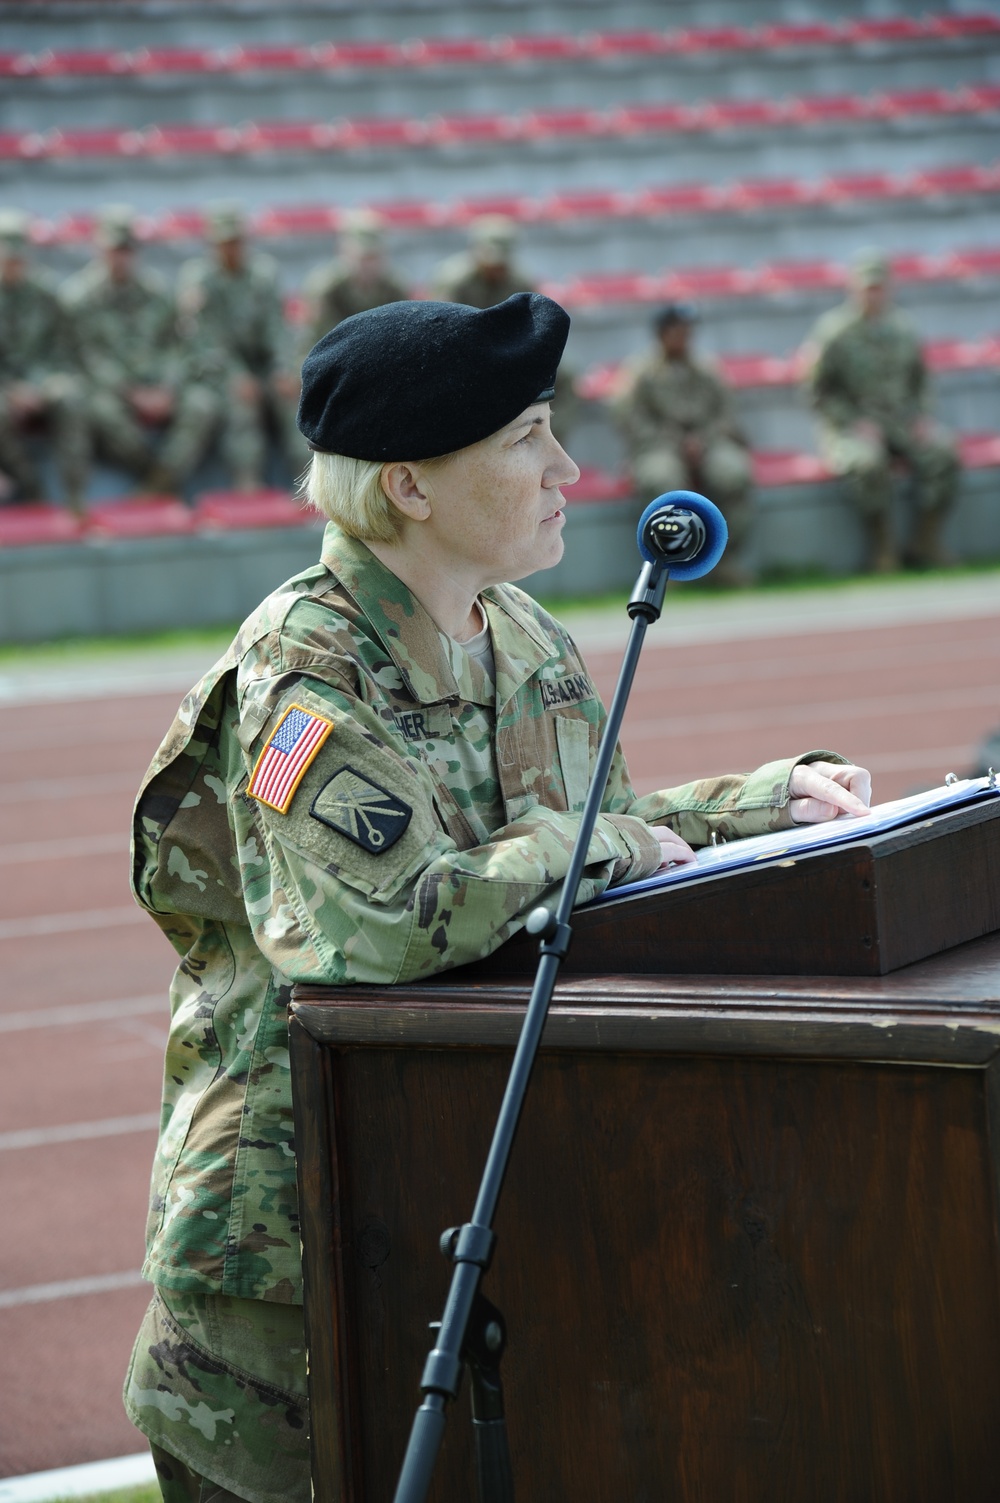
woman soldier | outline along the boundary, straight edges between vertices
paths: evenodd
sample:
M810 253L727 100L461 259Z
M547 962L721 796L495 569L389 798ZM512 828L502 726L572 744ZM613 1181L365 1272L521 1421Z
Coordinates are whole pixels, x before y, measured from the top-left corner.
M151 1442L165 1499L308 1503L310 1495L305 1353L286 1013L294 982L389 984L417 979L484 957L520 928L529 909L550 899L567 870L604 712L573 640L538 604L506 582L554 565L563 553L561 489L580 473L551 434L548 405L570 320L555 302L522 293L485 311L434 302L398 302L349 318L317 343L304 364L299 425L314 451L306 495L329 518L320 561L270 595L244 625L227 653L185 700L143 784L134 821L134 891L178 951L144 1274L156 1286L126 1380L126 1409ZM866 809L869 776L832 753L813 751L742 775L713 778L636 799L619 752L591 841L580 900L691 855L717 831L729 839Z

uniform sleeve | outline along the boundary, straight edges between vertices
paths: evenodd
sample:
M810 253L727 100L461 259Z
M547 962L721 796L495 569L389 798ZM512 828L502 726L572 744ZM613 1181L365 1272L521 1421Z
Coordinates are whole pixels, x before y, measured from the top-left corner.
M290 980L387 984L416 979L486 956L521 927L527 910L552 896L568 869L580 815L534 806L479 846L460 850L437 811L439 791L427 766L410 755L372 707L316 678L289 683L283 678L250 685L243 711L246 777L235 801L244 897L257 945ZM615 881L646 874L658 864L660 848L641 817L617 808L599 816L590 845L580 901L590 898ZM289 800L281 788L282 767L268 783L268 755L279 727L291 711L320 741Z
M729 840L791 828L789 781L795 765L822 760L843 764L849 760L837 753L824 750L813 750L795 757L768 763L746 775L726 775L697 781L635 798L620 753L609 781L608 806L644 820L648 824L666 824L693 847L709 845L713 835Z
M859 416L855 402L848 394L843 376L840 343L836 338L820 339L806 377L806 383L814 409L823 420L837 428L850 427Z

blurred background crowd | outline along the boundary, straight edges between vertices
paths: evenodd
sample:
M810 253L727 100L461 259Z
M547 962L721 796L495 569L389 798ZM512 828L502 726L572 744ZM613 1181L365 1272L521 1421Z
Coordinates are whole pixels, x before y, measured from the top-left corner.
M402 297L428 296L486 307L522 289L546 290L570 306L575 328L555 404L555 428L584 467L584 484L637 506L678 485L705 489L727 512L734 544L723 572L733 584L753 577L757 494L779 484L837 479L864 538L863 567L880 572L945 563L963 549L962 470L1000 464L995 410L1000 343L988 317L1000 261L994 246L1000 176L994 158L1000 91L1000 15L981 9L841 6L835 19L762 4L660 5L633 0L608 21L589 0L534 11L517 0L457 8L403 2L366 13L342 5L97 6L76 2L60 7L10 6L0 157L0 500L7 507L53 502L79 511L110 494L196 496L209 485L247 493L293 486L308 457L294 426L299 362L310 345L344 316Z

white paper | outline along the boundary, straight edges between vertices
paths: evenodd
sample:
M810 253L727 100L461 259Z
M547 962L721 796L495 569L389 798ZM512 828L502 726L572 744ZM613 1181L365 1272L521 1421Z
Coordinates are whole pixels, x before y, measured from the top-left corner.
M829 846L845 843L917 822L924 817L1000 795L1000 785L986 777L962 780L918 794L873 806L864 816L843 816L825 823L796 826L792 829L733 841L700 849L694 862L662 870L643 880L609 889L594 901L598 902L695 879L716 871L735 870L761 862L778 860L785 856L794 857Z

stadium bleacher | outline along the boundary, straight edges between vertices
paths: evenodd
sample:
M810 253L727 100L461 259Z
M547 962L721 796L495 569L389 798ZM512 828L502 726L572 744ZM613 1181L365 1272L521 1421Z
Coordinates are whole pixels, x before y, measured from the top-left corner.
M89 256L94 205L111 199L136 204L147 258L170 275L199 242L209 201L240 197L258 237L278 260L292 313L307 269L326 256L348 209L369 204L384 214L397 267L420 288L481 212L505 212L521 224L523 267L575 314L569 354L591 408L579 434L579 501L626 498L627 483L613 466L619 445L599 406L622 359L645 345L649 312L660 300L696 299L705 313L700 341L728 375L755 441L757 483L764 489L829 484L811 449L811 425L798 386L797 349L817 316L842 296L848 259L861 244L877 243L892 257L900 302L925 336L943 415L963 437L965 463L982 471L999 463L995 398L1000 349L993 309L1000 270L998 120L1000 109L1000 12L959 3L920 13L902 0L844 0L833 15L816 0L622 0L612 22L599 0L489 0L456 8L436 0L286 5L88 2L12 6L0 55L0 161L4 201L30 211L38 259L62 277ZM205 530L299 525L303 514L288 494L228 499L212 470L181 518L165 504L135 527ZM6 508L0 539L127 536L131 511L121 500L79 522L58 511L36 509L34 524Z

